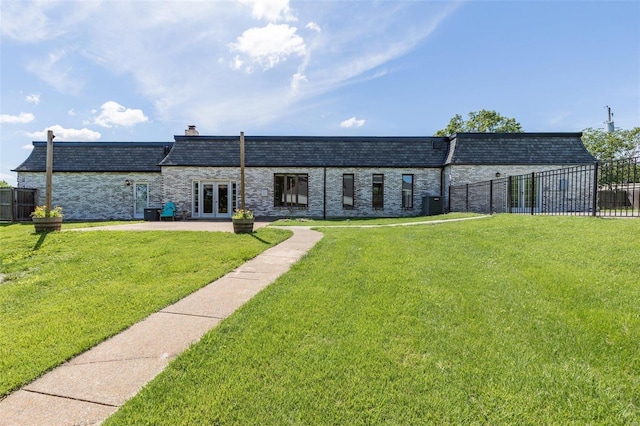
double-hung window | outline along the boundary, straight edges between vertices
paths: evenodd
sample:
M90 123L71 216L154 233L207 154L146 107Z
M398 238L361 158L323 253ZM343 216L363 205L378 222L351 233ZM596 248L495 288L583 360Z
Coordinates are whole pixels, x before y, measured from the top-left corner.
M354 194L354 174L343 174L343 209L353 209L355 205Z
M308 208L308 174L274 174L274 207L285 207Z
M414 175L410 174L402 174L402 209L413 209L413 191Z
M384 206L384 174L373 174L372 197L372 207L375 209L382 209Z

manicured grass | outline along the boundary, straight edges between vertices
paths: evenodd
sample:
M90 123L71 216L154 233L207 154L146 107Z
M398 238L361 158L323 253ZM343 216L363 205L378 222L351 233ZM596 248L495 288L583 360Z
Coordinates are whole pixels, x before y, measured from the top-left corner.
M210 332L107 421L108 425L155 424L302 424L636 424L640 419L640 221L568 217L499 215L490 218L439 225L365 229L325 228L320 243L287 273Z
M291 232L274 229L261 229L252 236L205 232L57 232L37 235L32 224L0 225L0 274L4 275L0 283L0 396L34 379L46 371L214 280L264 250L288 237ZM65 224L62 228L86 226L87 224Z
M335 226L362 226L385 225L408 223L416 223L432 221L448 220L482 216L474 213L451 213L441 215L397 218L352 218L330 219L324 220L300 218L286 219L281 219L274 222L273 225L280 226L309 226L316 227L320 226L324 227Z
M81 228L88 228L106 226L122 224L134 224L144 222L136 220L137 221L106 221L84 222L63 222L62 226L62 230L65 230Z

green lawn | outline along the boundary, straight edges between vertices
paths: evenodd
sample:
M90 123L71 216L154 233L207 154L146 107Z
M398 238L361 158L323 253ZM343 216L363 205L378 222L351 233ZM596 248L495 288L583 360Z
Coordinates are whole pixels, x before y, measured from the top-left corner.
M211 331L106 422L110 425L153 424L255 424L268 425L297 424L638 424L640 414L640 221L569 217L500 215L485 219L437 225L367 229L323 228L324 239L287 273Z
M288 237L291 232L274 229L261 229L252 236L205 232L60 232L36 235L32 224L0 224L0 335L0 397L37 377L46 371L214 280L264 250ZM63 224L63 230L87 224Z
M281 219L274 222L273 225L282 226L320 226L324 227L335 226L350 226L355 227L360 226L389 225L405 223L419 223L424 222L446 220L476 217L482 216L475 213L449 213L449 214L429 216L410 217L398 218L351 218L329 219L323 220L315 219L297 218Z

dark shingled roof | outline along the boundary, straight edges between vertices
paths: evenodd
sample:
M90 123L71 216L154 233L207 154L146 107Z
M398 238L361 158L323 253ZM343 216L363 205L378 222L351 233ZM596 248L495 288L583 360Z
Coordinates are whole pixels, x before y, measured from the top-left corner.
M159 164L169 151L174 142L53 142L53 170L57 172L161 172ZM46 172L46 149L47 142L36 142L29 157L13 171L22 172Z
M492 165L497 164L516 165L571 164L588 164L596 162L595 158L586 150L581 140L581 133L460 133L452 137L452 148L447 157L445 164L460 165Z
M514 133L506 134L460 133L450 138L432 137L287 137L270 136L245 137L245 166L250 167L339 167L400 168L441 167L445 165L505 165L588 164L596 162L581 143L581 133ZM239 136L175 136L175 142L54 142L54 172L160 172L163 166L238 167L240 160ZM44 172L46 167L46 142L33 142L34 148L29 157L13 171L19 172Z
M441 167L446 157L448 148L447 138L435 137L274 137L245 137L245 166L250 167ZM239 137L183 136L175 136L176 143L168 156L161 162L161 166L192 166L227 167L238 166L240 159Z

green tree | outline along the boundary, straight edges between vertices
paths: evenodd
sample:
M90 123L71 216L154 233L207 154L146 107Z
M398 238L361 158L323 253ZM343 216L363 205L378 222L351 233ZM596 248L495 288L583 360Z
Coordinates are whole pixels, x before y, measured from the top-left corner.
M468 132L489 133L518 133L523 132L522 126L513 118L505 117L495 111L483 110L468 113L468 119L464 120L462 116L457 114L452 118L446 128L437 131L434 136L450 136L456 133Z
M612 132L608 132L602 129L587 128L583 130L582 142L590 153L599 160L609 160L633 157L640 155L640 126L630 130L616 129Z
M6 181L2 180L0 180L0 188L6 187L10 187L10 186Z

